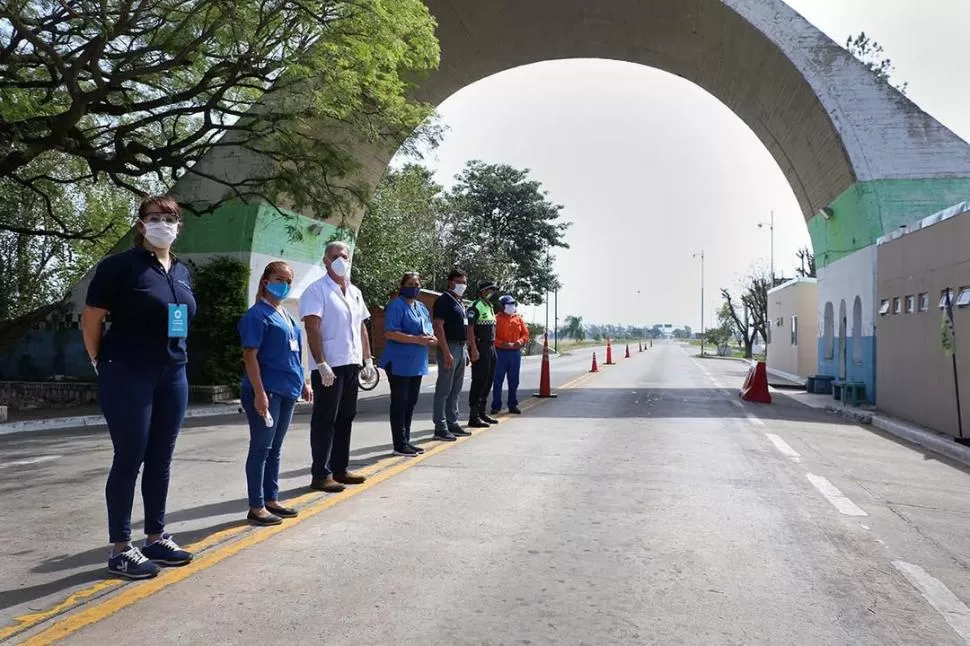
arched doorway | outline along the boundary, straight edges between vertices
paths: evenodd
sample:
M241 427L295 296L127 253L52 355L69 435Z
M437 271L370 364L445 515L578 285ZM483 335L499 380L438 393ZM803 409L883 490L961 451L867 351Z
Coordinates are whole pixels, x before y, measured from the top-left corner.
M838 330L838 376L840 380L846 380L848 376L848 329L847 308L845 300L841 300L839 309Z

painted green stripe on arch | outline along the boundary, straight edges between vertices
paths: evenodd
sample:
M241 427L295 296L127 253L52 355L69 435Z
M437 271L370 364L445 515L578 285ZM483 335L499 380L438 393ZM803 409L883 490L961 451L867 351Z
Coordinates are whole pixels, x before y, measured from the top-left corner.
M277 209L265 204L227 203L215 212L204 216L186 215L185 228L175 247L176 253L191 254L247 253L254 252L282 259L311 264L320 264L326 243L340 234L340 229L332 224L311 219L291 211ZM341 235L342 240L350 235Z
M807 223L819 269L875 243L879 237L897 229L902 225L909 225L961 201L970 200L970 177L958 178L907 179L899 180L876 180L856 183L844 192L829 205L833 213L829 220L817 214Z

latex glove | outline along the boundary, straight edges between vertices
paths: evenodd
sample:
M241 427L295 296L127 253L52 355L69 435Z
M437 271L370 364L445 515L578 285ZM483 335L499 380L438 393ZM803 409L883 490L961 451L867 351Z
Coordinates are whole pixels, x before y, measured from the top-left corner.
M326 362L322 362L316 366L320 376L324 387L330 387L334 384L336 377L331 367Z
M362 375L365 380L369 381L373 379L375 375L375 370L372 359L367 359L364 364L362 371Z

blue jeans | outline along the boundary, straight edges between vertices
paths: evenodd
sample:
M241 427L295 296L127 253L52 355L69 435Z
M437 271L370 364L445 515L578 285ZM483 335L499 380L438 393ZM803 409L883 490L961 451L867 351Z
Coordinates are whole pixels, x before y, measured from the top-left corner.
M273 419L273 425L267 427L264 420L256 411L254 405L255 392L248 381L243 383L240 396L241 404L246 414L250 429L250 445L245 469L247 478L249 506L253 508L262 508L267 500L278 501L279 487L280 455L283 441L293 416L297 400L281 396L274 393L267 393L269 400L269 411Z
M189 389L184 365L150 364L112 360L99 363L98 396L101 408L107 423L114 450L114 456L106 487L109 533L111 543L125 543L131 541L131 513L139 470L144 463L141 486L145 515L145 533L149 535L163 533L172 455L188 403Z
M502 410L502 390L504 379L508 377L508 406L515 409L518 405L517 393L519 382L521 363L521 351L517 349L498 349L496 369L493 388L492 410Z
M443 432L448 428L458 426L458 399L462 390L466 365L466 346L464 342L448 342L449 348L454 360L452 369L445 368L443 354L439 348L437 352L437 361L438 371L433 402L433 421L436 432Z

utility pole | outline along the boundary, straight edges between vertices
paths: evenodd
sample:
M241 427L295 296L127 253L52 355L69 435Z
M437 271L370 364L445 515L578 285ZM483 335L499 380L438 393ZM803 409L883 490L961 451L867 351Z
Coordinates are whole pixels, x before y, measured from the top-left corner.
M770 261L771 283L771 288L775 287L774 256L774 214L772 209L770 215L770 219L768 223L759 223L757 227L762 228L767 225L769 227L770 235Z
M559 330L558 307L558 284L554 292L554 351L558 353L558 334Z
M548 287L545 294L545 330L548 335L549 329L549 292ZM550 254L549 249L547 246L546 262L548 271L550 267Z
M704 309L704 250L702 249L699 254L693 254L694 258L700 257L701 263L701 288L700 292L701 296L701 357L704 357L705 345L705 332Z

